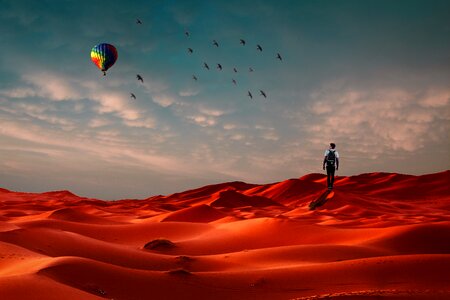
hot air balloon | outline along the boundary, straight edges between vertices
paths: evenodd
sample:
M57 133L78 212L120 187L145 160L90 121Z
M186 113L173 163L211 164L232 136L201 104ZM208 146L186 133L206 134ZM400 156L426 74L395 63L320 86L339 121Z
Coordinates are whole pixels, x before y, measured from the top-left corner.
M103 71L104 76L106 75L106 71L116 62L118 56L116 48L113 45L105 43L101 43L93 47L91 51L91 59L96 66L102 71Z

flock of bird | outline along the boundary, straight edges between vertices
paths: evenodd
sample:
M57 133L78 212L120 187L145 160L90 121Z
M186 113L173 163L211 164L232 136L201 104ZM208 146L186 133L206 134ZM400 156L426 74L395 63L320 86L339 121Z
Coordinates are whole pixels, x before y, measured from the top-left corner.
M212 45L218 48L220 44L216 41L218 40L212 40ZM260 52L264 51L261 45L257 43L256 48ZM210 67L207 62L204 62L203 65L204 68L209 71ZM219 63L217 63L216 68L220 71L224 70L223 69L222 65ZM259 90L261 96L262 96L267 99L267 95L263 90ZM282 61L282 57L280 53L277 53L276 57L275 58L281 61ZM245 40L244 39L240 39L240 44L244 46L247 44ZM194 50L190 47L188 47L187 50L189 54L193 54ZM247 96L253 99L253 95L251 91L248 91ZM185 35L188 39L190 37L190 33L189 31L185 31ZM195 74L191 76L193 80L198 81L198 78ZM233 77L231 81L235 85L237 85L237 82ZM238 73L238 71L235 66L234 68L233 66L233 71L234 73ZM250 72L254 72L253 68L249 66L248 71Z
M144 83L143 77L138 73L135 78L142 83ZM267 94L263 90L259 90L261 96L267 99ZM187 50L189 54L194 54L194 49L188 46ZM262 52L263 50L262 46L259 44L256 45L256 50ZM275 58L281 61L283 60L281 54L278 52ZM203 65L204 68L209 71L210 67L207 62L204 62ZM220 71L224 70L223 69L222 65L218 62L216 68ZM218 48L219 44L217 40L213 40L212 45ZM248 43L243 39L240 39L239 43L244 46ZM247 96L253 99L253 95L251 91L248 91ZM140 19L136 19L136 24L142 25L142 21ZM188 39L190 36L190 32L185 30L185 35ZM198 77L194 74L191 78L195 81L198 81ZM137 99L134 93L130 93L130 97L133 99ZM237 86L237 81L232 77L232 83ZM237 67L233 67L233 72L238 73ZM248 71L250 72L254 72L253 68L249 66Z

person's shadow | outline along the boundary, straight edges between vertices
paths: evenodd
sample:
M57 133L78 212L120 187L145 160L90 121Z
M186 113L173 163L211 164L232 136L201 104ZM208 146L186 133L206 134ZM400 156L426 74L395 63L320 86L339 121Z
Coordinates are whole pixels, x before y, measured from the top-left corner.
M323 205L330 199L334 196L334 191L327 189L316 199L312 201L309 205L309 209L312 210L316 209L315 208Z

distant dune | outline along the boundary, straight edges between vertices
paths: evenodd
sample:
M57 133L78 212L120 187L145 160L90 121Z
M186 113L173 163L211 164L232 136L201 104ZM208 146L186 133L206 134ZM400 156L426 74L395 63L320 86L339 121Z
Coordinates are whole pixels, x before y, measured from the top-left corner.
M43 193L22 193L0 188L0 299L11 300L42 299L116 299L341 299L450 299L450 171L419 176L388 173L371 173L348 177L338 176L334 190L312 211L309 204L324 193L326 177L321 174L312 174L271 184L259 185L236 182L217 184L166 196L156 196L141 200L106 201L80 197L68 191L55 191Z

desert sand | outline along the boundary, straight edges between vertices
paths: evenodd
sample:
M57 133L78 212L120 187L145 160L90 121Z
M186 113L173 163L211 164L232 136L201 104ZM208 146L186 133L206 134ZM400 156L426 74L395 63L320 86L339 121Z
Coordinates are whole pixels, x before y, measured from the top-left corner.
M315 174L264 185L231 182L207 186L166 196L155 196L140 200L131 199L110 201L80 197L68 191L29 193L0 189L0 299L8 300L43 299L58 299L299 299L450 299L450 170L440 173L418 176L389 173L373 173L347 177L339 176L332 191L321 205L310 211L309 204L325 191L325 175Z

